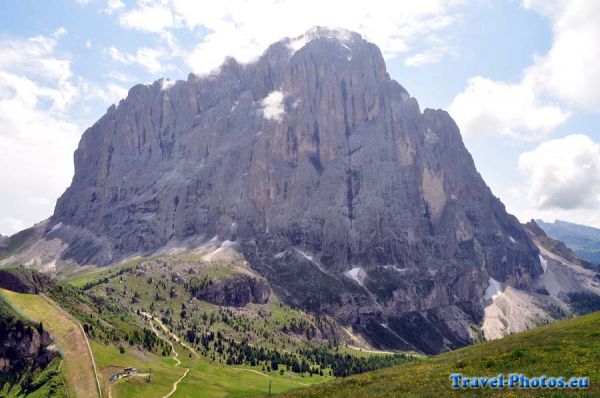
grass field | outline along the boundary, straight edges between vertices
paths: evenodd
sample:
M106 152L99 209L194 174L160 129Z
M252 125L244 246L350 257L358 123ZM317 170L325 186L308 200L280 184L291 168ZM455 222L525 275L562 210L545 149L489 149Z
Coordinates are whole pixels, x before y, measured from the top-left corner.
M37 322L42 322L45 329L49 331L59 346L64 358L64 362L62 366L68 388L71 396L84 397L98 397L97 385L92 363L83 332L73 320L44 297L39 295L17 293L0 288L0 293L4 298L14 309L27 318Z
M173 382L184 372L180 369L174 367L175 363L172 359L134 349L128 348L122 355L117 347L101 344L93 340L91 344L98 368L104 397L143 397L148 398L161 397L169 392ZM122 371L125 367L136 367L140 373L152 372L149 383L145 377L122 379L115 383L109 383L109 379L112 374ZM111 393L107 392L110 386Z
M498 340L478 344L404 365L380 370L284 395L284 397L342 397L346 398L379 397L436 397L459 396L492 397L596 397L600 396L600 312L585 316L558 322ZM453 373L461 373L466 376L495 376L499 374L520 373L530 376L563 376L567 378L575 376L589 376L591 387L587 390L501 390L485 389L462 391L452 390L449 375Z
M302 376L288 372L281 375L277 372L262 372L259 367L239 366L229 366L213 362L203 357L192 355L189 350L176 342L172 341L181 363L178 367L172 358L128 348L121 354L117 348L92 341L92 348L100 374L103 396L112 398L133 397L156 398L164 397L171 390L173 383L183 375L186 369L190 369L188 373L177 386L177 390L171 397L179 398L200 396L204 398L233 397L262 397L268 394L270 381L273 394L306 387L332 380L329 376ZM108 382L110 376L126 367L136 367L141 374L151 373L150 381L145 377L133 377L120 380L112 384Z
M188 375L179 385L177 393L172 397L187 397L200 396L208 398L227 397L262 397L267 396L269 389L269 382L271 382L271 390L273 394L307 387L330 380L332 378L316 376L311 377L307 375L303 377L288 372L282 376L275 372L263 373L259 369L247 367L237 367L213 364L201 359L191 369Z
M109 279L114 277L124 270L131 268L143 261L143 258L136 258L108 267L93 267L95 266L78 267L74 270L62 272L66 275L59 274L59 277L70 284L78 288L82 288L87 284L93 284L105 279Z

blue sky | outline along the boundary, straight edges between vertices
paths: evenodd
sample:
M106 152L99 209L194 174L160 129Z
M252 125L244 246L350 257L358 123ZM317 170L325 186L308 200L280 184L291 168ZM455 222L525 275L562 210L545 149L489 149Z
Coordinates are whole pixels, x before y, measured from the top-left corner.
M92 0L16 1L3 0L0 6L0 234L11 234L51 215L57 197L66 189L72 176L72 154L82 133L134 84L150 82L162 77L185 79L190 72L205 74L218 67L225 56L233 56L242 62L251 62L271 43L287 36L297 36L317 24L354 30L382 48L390 75L416 97L422 107L448 109L461 128L463 138L486 182L512 213L524 221L530 218L559 219L600 226L600 127L600 23L600 4L593 0L479 0L365 1L267 0L250 2L239 0L207 3L189 0Z

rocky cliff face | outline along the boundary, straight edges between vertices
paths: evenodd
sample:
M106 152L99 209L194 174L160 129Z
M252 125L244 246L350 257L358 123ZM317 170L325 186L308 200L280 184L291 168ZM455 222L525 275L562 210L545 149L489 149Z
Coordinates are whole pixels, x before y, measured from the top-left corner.
M344 322L355 324L375 340L386 333L391 338L381 345L413 345L425 351L437 351L469 342L469 325L481 318L480 302L490 277L516 287L529 286L542 271L537 250L517 220L509 214L480 177L453 120L444 110L422 110L402 86L389 77L379 48L352 32L314 29L302 37L274 43L254 64L242 65L231 59L209 77L190 75L187 81L161 81L133 87L127 97L84 133L75 155L75 175L71 185L59 200L45 239L59 239L70 244L61 254L63 260L104 265L128 255L149 253L173 241L194 246L215 237L239 242L251 266L268 279L279 296L317 311L326 311ZM435 340L405 331L407 323L434 330Z
M0 300L0 379L5 380L13 381L19 377L25 371L37 368L43 368L55 358L60 355L58 351L52 344L52 337L44 330L42 325L33 325L29 322L20 318L4 301Z
M198 286L193 287L192 292L195 297L213 304L224 306L242 307L249 303L266 304L271 294L271 290L267 281L261 278L257 278L244 274L235 274L231 276L219 281L208 280L204 283Z

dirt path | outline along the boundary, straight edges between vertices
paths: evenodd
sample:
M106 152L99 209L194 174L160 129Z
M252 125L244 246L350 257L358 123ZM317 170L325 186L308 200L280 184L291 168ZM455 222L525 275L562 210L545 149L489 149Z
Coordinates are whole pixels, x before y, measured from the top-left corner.
M256 370L243 368L236 367L232 367L232 369L233 369L250 372L255 373L260 375L271 379L271 376L268 375L262 372ZM310 386L310 384L304 383L299 381L287 379L289 381L305 386Z
M177 391L177 387L180 382L186 377L190 369L188 368L187 367L183 375L174 383L171 391L167 395L163 396L163 398L167 398L171 396Z
M379 354L392 355L396 353L389 351L373 350L369 350L358 347L357 346L347 345L347 347L354 350L359 351L366 353Z
M168 331L165 325L159 320L154 317L150 314L143 312L140 313L148 320L153 331L158 337L169 344L173 353L173 359L177 362L175 367L178 367L182 364L178 357L178 354L174 347L173 343L169 340L163 337L156 329L154 325L153 321L155 321L160 325L164 332L171 336L177 342L191 351L197 355L194 350L190 347L180 342L178 337L172 333ZM168 398L172 396L177 390L178 385L187 375L190 369L188 368L182 368L186 370L183 375L176 381L173 384L171 391L167 394L161 398Z
M74 318L51 299L42 295L16 293L2 289L0 292L15 309L26 317L37 322L42 322L46 330L50 332L60 349L64 360L60 370L64 375L70 391L77 397L102 397L96 370L95 361L85 334L80 324Z
M394 352L388 351L384 351L367 349L352 345L347 344L346 346L351 349L364 352L366 353L381 354L394 354ZM363 341L356 336L347 328L342 326L343 331L353 340L357 343L361 344L365 343Z
M170 336L178 343L187 349L197 357L199 357L198 353L190 346L186 343L181 340L177 335L169 331L169 329L163 324L161 320L155 317L148 313L142 311L142 312L139 313L147 319L151 319L158 323L161 328L164 332Z
M243 370L241 371L246 371L258 374L265 377L270 378L270 376L261 372L257 371L257 370L241 368L237 367L232 367L232 369Z

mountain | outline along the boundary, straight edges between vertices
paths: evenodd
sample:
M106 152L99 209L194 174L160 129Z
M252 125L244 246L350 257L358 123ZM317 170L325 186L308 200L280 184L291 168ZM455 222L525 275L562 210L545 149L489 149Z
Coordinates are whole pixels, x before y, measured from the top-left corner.
M551 237L563 242L576 252L579 257L597 264L600 263L600 229L559 220L552 223L548 223L541 220L536 220L540 227Z
M243 65L230 58L215 72L206 76L189 75L186 81L159 80L152 84L132 87L127 96L85 132L74 155L75 173L71 185L59 199L53 217L30 230L3 241L3 263L24 263L58 274L79 265L106 266L134 257L196 250L208 255L230 253L251 268L243 273L249 276L231 278L224 285L229 293L228 304L259 303L272 292L286 303L313 313L329 315L375 347L406 349L432 353L459 347L479 338L486 305L496 297L494 290L509 288L519 291L533 290L544 272L538 249L526 230L484 183L463 143L458 128L446 111L421 108L401 85L389 77L380 49L354 32L316 28L297 38L285 39L270 46L254 63ZM214 291L206 291L202 298L220 296Z

